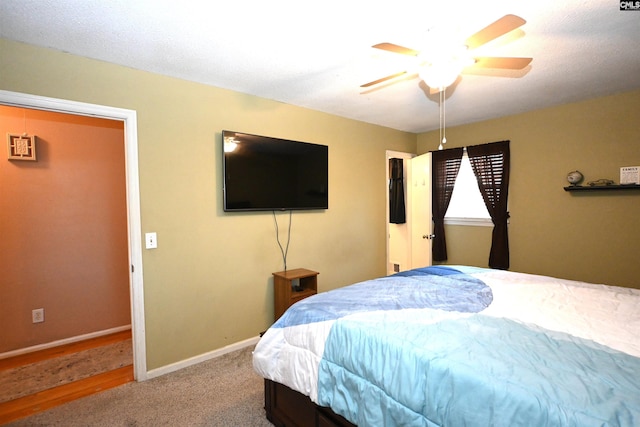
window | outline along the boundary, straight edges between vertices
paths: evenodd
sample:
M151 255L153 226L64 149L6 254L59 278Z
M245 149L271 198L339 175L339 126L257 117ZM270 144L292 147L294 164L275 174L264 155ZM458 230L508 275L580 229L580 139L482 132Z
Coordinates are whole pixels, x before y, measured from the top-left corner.
M455 183L449 206L445 215L445 224L462 225L493 226L493 224L481 194L467 154L465 149L462 159L460 167Z

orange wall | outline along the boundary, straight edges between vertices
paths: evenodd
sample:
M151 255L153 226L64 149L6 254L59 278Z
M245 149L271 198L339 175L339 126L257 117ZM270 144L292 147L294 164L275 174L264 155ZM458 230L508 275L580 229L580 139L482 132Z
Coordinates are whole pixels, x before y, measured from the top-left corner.
M130 324L129 274L124 147L124 128L122 122L94 118L0 106L0 133L2 137L0 148L0 353ZM21 134L37 135L37 162L7 160L6 133ZM44 307L45 322L32 324L31 310Z

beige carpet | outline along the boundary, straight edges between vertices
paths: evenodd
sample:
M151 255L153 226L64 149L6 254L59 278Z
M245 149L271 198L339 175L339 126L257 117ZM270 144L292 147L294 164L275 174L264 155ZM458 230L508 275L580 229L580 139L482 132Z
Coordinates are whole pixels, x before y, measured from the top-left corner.
M97 348L85 350L80 352L10 369L0 372L0 403L8 401L25 396L101 373L131 365L133 361L132 340L123 341Z
M253 371L251 360L253 347L249 347L154 379L141 382L134 382L74 401L39 414L8 424L13 427L60 426L71 427L90 426L139 427L154 426L273 427L265 418L264 403L264 380Z

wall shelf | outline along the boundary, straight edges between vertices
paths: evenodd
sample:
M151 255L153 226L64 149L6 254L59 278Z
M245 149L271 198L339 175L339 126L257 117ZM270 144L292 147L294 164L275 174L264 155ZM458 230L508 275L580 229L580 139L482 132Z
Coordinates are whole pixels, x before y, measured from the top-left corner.
M569 192L584 191L590 191L625 190L634 190L640 189L640 185L636 184L632 184L628 185L616 185L594 186L568 186L564 187L564 190Z

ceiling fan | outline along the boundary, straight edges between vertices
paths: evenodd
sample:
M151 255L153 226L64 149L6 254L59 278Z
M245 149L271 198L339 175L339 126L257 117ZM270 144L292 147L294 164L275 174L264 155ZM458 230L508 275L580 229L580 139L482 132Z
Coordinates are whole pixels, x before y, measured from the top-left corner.
M430 88L432 93L440 92L455 81L458 76L464 69L473 68L486 68L519 70L524 68L531 62L533 58L509 57L473 57L470 51L483 45L522 26L526 21L520 17L510 14L504 16L467 38L463 44L454 41L435 30L428 33L427 38L426 48L420 51L390 43L383 43L377 44L371 47L391 52L417 57L419 65L419 75ZM403 71L360 85L364 88L376 85L386 81L391 80L409 73L408 71Z

